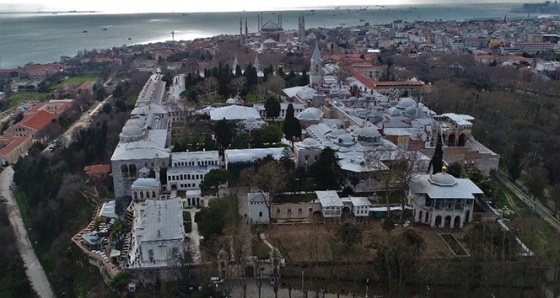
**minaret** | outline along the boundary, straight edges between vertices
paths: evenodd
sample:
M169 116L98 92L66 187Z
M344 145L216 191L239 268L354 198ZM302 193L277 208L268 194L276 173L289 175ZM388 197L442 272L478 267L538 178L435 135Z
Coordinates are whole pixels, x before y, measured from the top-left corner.
M309 76L310 76L309 81L311 86L321 84L322 80L322 75L321 71L322 67L322 62L323 62L318 48L318 44L317 41L311 58L310 63L311 68Z
M245 17L245 38L248 38L248 28L247 21L247 17Z
M242 19L241 17L240 19L240 25L239 29L240 35L239 33L240 37L239 37L240 39L240 44L241 46L245 43L243 34Z
M175 33L174 30L171 32L172 36L172 41L174 41L174 37Z
M298 33L299 37L298 37L301 44L303 44L305 40L305 23L304 16L302 15L300 15L298 25Z

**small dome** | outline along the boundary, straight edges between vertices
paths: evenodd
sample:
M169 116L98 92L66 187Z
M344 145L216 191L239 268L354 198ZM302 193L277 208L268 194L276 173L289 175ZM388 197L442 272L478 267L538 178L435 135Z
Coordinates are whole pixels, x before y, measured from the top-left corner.
M417 113L419 117L421 112L416 106L410 106L406 108L403 113L404 115L409 117L413 117L417 116Z
M397 106L399 102L400 101L394 100L390 102L390 105L393 106Z
M397 107L397 108L401 109L405 109L411 106L415 106L416 105L416 101L414 99L410 98L403 98L398 102Z
M354 138L349 134L343 134L338 137L338 142L340 145L347 146L353 145L355 142Z
M323 112L320 109L311 107L309 108L307 108L300 113L296 118L300 120L321 120L319 119L323 116Z
M311 138L307 138L303 140L302 143L305 147L311 148L318 147L319 145L319 144L315 139Z
M137 136L142 134L142 130L140 127L133 125L128 126L124 127L121 134L124 136Z
M435 174L430 177L429 180L431 183L440 186L453 186L457 184L457 182L455 178L451 175L445 172L442 172Z
M346 133L346 130L338 128L337 129L333 129L330 133L330 136L334 138L338 138L337 137Z
M368 139L378 137L380 136L380 134L376 128L372 126L361 127L357 132L357 134L360 138L364 138Z
M232 98L230 98L226 100L226 104L235 104L236 102L236 100Z
M400 114L399 110L395 109L391 114L391 117L397 117L401 116L401 112Z

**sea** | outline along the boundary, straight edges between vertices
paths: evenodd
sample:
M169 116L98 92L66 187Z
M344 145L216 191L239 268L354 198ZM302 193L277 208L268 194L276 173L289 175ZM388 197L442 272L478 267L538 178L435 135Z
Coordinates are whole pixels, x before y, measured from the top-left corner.
M78 51L119 47L125 45L154 43L172 40L172 31L176 41L216 36L223 34L230 35L239 34L240 20L243 20L243 28L247 18L248 32L258 32L258 20L280 22L284 30L297 30L299 16L304 15L306 29L322 27L326 28L345 27L368 24L387 24L396 20L411 21L455 20L460 21L475 19L495 19L528 17L525 13L511 11L522 6L518 3L501 4L469 4L382 6L383 5L363 6L320 7L279 11L247 12L220 12L192 13L183 12L167 13L130 13L114 14L98 12L47 12L43 11L25 12L16 12L0 11L0 69L16 68L29 63L48 63L60 61L61 56L76 56Z

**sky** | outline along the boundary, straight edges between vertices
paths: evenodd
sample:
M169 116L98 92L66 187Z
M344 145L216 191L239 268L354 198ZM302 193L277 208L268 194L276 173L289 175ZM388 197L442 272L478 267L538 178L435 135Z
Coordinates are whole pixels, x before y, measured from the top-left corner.
M397 5L410 5L432 3L448 3L452 4L467 3L503 3L536 2L540 1L504 0L415 0L300 0L284 0L272 1L268 0L252 1L226 0L201 1L183 0L160 1L148 0L75 0L71 1L65 0L32 0L28 3L15 0L0 0L0 11L11 11L15 10L32 11L69 11L73 10L80 11L91 11L123 13L128 12L134 13L139 12L196 12L239 11L267 11L334 6L352 6Z

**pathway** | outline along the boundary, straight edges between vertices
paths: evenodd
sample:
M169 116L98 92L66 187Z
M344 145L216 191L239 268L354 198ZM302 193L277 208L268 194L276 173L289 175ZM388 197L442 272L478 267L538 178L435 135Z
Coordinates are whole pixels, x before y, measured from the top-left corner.
M20 211L12 192L10 189L14 173L13 169L11 167L7 167L0 174L0 187L2 196L7 199L6 204L8 208L10 222L14 230L17 242L17 246L24 261L26 268L26 273L34 289L40 297L46 298L55 297L46 274L39 261L35 253L30 241L22 219Z
M533 200L514 184L501 173L497 176L502 183L518 197L534 211L538 214L547 222L553 227L559 231L560 231L560 221L553 216L550 210L537 200Z

